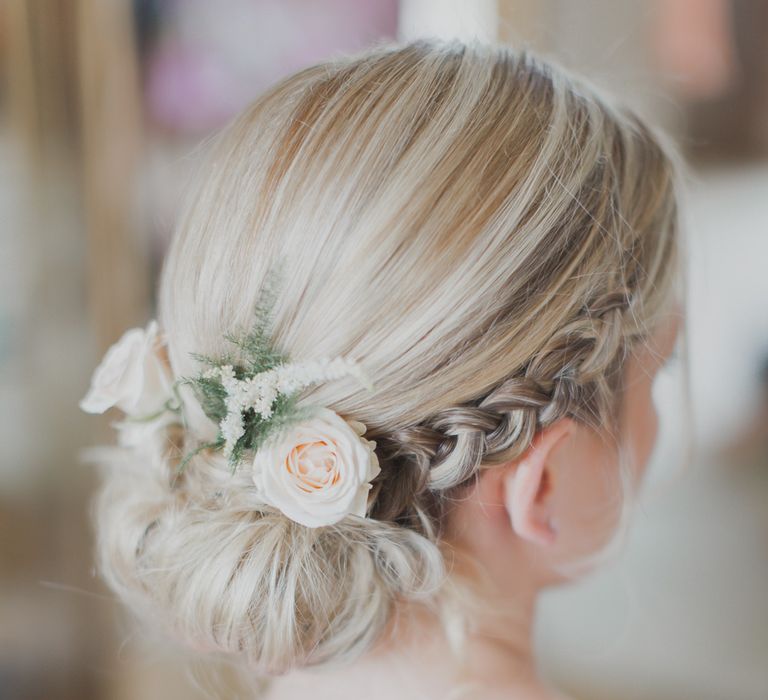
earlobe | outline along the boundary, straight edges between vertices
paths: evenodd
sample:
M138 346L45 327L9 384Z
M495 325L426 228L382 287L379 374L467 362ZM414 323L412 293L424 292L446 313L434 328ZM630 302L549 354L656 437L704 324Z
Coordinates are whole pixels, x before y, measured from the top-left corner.
M505 477L505 503L512 527L519 536L530 541L546 545L551 544L556 540L557 532L546 504L548 476L547 468L553 454L554 447L572 431L574 424L570 419L562 419L538 432L530 446Z

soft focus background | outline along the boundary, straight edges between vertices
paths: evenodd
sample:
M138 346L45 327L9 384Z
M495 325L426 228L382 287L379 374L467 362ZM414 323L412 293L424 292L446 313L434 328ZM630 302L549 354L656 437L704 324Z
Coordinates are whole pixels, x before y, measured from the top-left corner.
M761 0L232 0L6 0L0 6L0 689L0 700L65 699L145 700L210 697L214 679L163 641L136 632L93 572L88 506L96 475L77 459L82 446L112 438L106 421L80 414L76 406L102 353L125 329L151 318L156 278L174 221L178 198L197 145L273 81L306 65L380 39L426 35L476 37L532 46L612 90L678 139L693 167L686 194L690 256L689 307L692 417L684 412L680 366L671 368L657 385L663 432L633 528L620 557L575 586L548 592L543 600L536 641L545 674L580 699L768 700L768 2ZM694 458L684 467L686 419L693 419Z

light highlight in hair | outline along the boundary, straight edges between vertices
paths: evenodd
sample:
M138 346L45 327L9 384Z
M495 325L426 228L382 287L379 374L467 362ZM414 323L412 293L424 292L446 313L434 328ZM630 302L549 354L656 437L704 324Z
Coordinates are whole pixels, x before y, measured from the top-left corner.
M214 455L200 454L175 481L172 468L182 447L214 438L216 429L189 395L185 396L186 433L169 436L169 447L158 454L124 453L107 475L96 511L101 569L112 587L136 609L150 612L198 647L240 655L257 670L271 673L352 658L371 646L400 600L435 600L446 578L441 538L444 508L480 471L519 457L539 429L566 415L611 434L615 421L622 365L633 345L644 340L669 302L678 271L677 162L673 147L630 110L615 103L591 83L528 51L501 46L420 40L404 44L386 44L302 70L274 85L220 135L190 194L163 270L159 312L175 376L193 376L198 368L191 354L219 355L229 330L245 326L274 261L287 260L274 312L274 342L296 361L344 355L358 359L377 387L373 393L347 378L307 389L302 398L366 423L382 466L367 519L348 517L333 527L307 530L256 502L247 472L233 475Z

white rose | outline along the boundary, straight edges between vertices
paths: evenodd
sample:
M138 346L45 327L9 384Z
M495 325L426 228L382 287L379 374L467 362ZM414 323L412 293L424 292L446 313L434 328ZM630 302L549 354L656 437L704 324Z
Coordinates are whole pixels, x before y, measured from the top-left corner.
M112 406L116 406L131 416L151 415L161 410L168 399L172 397L172 378L160 354L162 342L158 332L158 324L153 319L145 329L137 328L129 330L109 349L93 375L89 392L80 402L81 409L89 413L102 413Z
M358 421L347 421L334 411L324 407L317 407L317 413L307 420L287 428L277 444L268 443L256 452L253 465L254 480L264 501L282 511L286 516L308 527L314 527L336 523L349 513L365 517L370 482L381 470L374 450L376 442L364 439L365 425Z

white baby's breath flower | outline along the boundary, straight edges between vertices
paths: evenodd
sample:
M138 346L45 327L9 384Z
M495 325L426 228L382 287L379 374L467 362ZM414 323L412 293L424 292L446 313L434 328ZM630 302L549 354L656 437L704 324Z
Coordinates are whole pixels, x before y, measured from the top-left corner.
M89 413L102 413L115 405L130 416L148 415L160 411L172 396L172 379L169 371L161 356L163 342L158 330L157 322L152 320L145 329L139 328L130 329L110 348L93 374L89 391L79 404L81 409Z
M224 454L226 458L230 457L237 442L244 433L244 425L241 411L237 410L230 410L220 426L220 430L225 442L224 447Z
M252 408L262 420L267 421L272 417L274 404L279 395L291 395L311 385L339 378L348 375L355 377L367 387L372 389L372 384L357 362L343 357L338 357L333 360L323 359L292 363L286 363L247 378L237 379L232 365L225 365L215 368L227 393L225 402L227 414L220 424L220 432L224 442L224 454L228 459L233 453L237 442L245 433L243 413ZM214 370L208 370L207 374Z
M256 452L253 464L253 478L261 498L293 520L309 527L334 524L349 514L365 517L370 483L381 471L375 449L376 442L364 438L365 425L358 421L347 421L334 411L325 407L317 407L314 416L292 426L282 434L277 444L268 443Z

